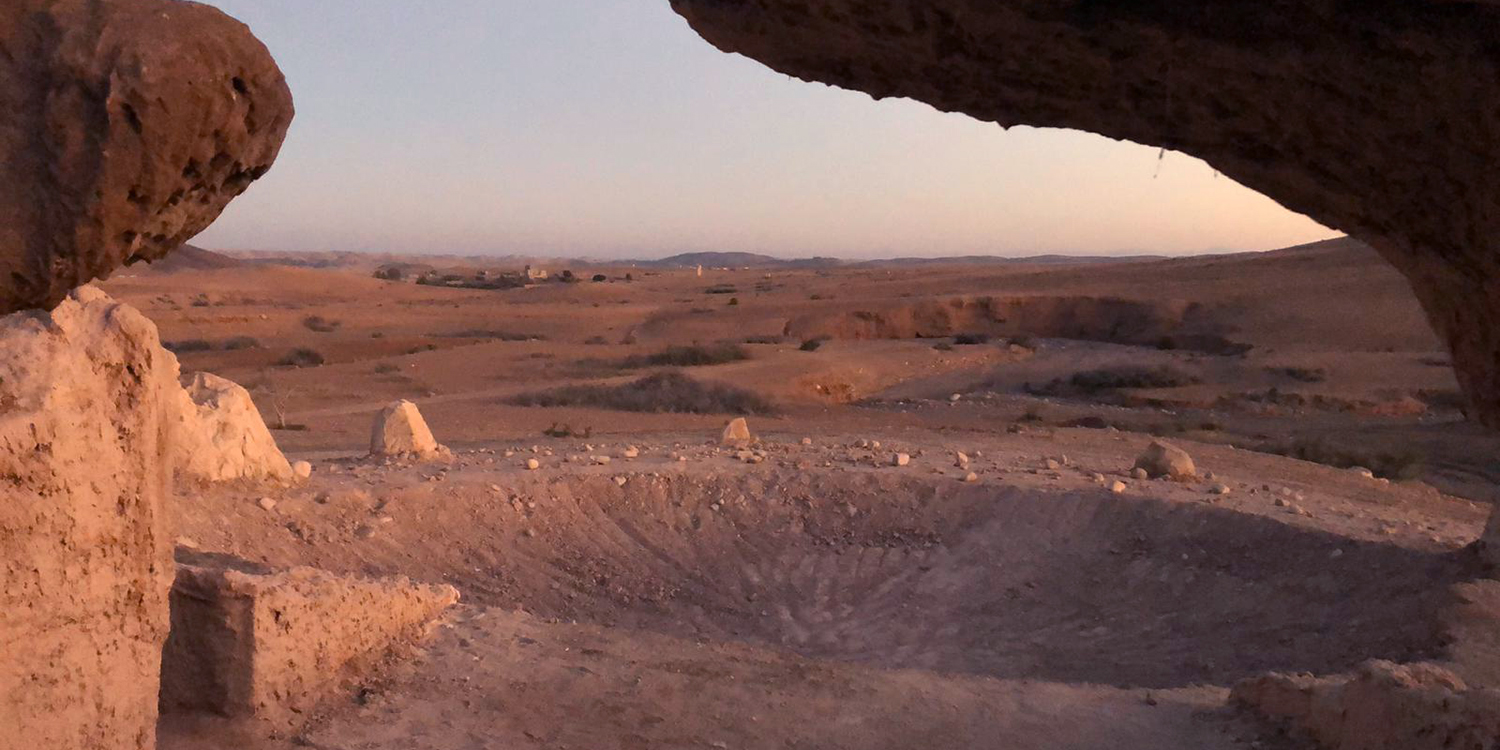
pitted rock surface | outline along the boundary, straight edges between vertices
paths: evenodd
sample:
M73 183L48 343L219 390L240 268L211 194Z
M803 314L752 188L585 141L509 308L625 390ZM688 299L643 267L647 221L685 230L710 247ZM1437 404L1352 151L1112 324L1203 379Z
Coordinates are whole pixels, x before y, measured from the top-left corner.
M674 8L706 39L725 51L743 53L783 73L888 97L908 97L1006 126L1023 124L1077 129L1187 152L1288 207L1370 243L1407 276L1435 327L1446 340L1475 418L1500 428L1500 166L1500 3L1428 0L1339 3L1329 0L1182 2L1155 0L1115 3L1092 0L671 0Z
M294 114L287 82L266 48L242 24L209 6L175 0L8 0L0 6L0 176L0 313L55 306L70 290L132 262L159 259L207 227L232 200L272 166Z

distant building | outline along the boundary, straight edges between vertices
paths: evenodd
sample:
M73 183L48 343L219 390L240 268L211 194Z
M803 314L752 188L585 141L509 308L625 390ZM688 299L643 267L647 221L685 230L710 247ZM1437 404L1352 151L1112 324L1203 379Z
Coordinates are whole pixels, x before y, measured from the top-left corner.
M547 270L535 268L528 264L525 268L525 275L528 280L535 281L545 280L549 278Z

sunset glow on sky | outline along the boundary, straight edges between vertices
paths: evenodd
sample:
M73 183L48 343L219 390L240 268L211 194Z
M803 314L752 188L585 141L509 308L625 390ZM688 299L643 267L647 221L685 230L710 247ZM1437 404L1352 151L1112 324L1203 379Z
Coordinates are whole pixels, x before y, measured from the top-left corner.
M249 25L273 51L292 84L299 114L276 168L195 242L213 248L658 257L684 251L729 250L796 256L882 257L895 255L1184 253L1269 249L1334 236L1333 232L1242 187L1194 158L1072 131L1002 128L909 101L874 101L866 95L790 79L746 58L722 54L697 37L663 0L444 0L439 3L380 0L212 0Z

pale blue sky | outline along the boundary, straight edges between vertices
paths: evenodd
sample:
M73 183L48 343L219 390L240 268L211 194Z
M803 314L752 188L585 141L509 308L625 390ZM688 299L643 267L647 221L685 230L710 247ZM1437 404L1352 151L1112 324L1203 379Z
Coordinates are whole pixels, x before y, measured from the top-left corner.
M1001 128L908 101L886 101L788 78L742 57L721 54L700 39L660 0L211 0L251 26L277 57L293 88L299 114L276 167L196 242L228 249L554 254L650 258L690 250L740 250L787 256L844 256L1153 252L1268 249L1331 236L1331 232L1230 181L1195 159L1171 152L1158 164L1157 150L1071 131Z

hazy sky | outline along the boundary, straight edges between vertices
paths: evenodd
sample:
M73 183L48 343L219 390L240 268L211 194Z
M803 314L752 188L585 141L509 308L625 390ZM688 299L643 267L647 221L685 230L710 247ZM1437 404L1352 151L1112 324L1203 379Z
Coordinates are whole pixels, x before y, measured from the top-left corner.
M1217 174L1203 162L1171 152L1159 163L1157 150L1072 131L1002 128L907 101L874 101L865 95L789 79L745 58L722 54L697 37L663 0L210 0L250 25L276 55L293 88L299 113L277 165L197 241L212 248L550 254L652 257L693 250L741 250L783 255L889 256L906 255L1160 252L1269 249L1334 234Z

